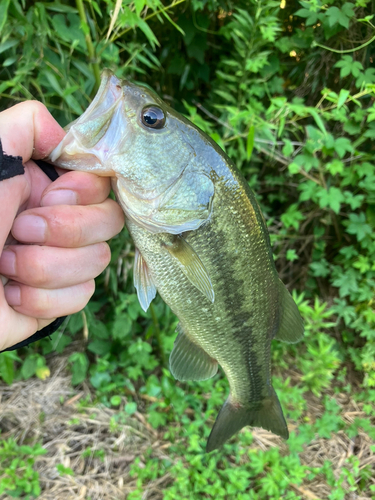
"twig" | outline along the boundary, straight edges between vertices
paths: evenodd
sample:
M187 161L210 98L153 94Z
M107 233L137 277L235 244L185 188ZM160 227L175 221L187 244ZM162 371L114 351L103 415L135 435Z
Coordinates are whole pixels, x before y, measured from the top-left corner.
M324 45L320 44L317 42L313 41L312 43L312 47L317 46L329 51L340 54L352 53L353 52L360 50L375 41L375 36L374 36L365 43L357 47L352 49L340 50L334 49Z

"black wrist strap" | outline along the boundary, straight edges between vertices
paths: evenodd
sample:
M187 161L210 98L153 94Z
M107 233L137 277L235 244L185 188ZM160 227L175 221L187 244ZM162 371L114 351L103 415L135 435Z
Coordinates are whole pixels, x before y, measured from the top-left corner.
M0 139L0 181L6 180L15 176L24 174L25 170L22 161L22 157L7 155L3 152L2 145ZM55 319L52 323L51 323L28 338L0 352L12 351L30 344L31 343L46 337L55 332L61 325L66 318L66 316ZM33 160L49 178L53 181L59 177L57 172L53 166L42 160Z
M0 181L6 180L15 176L24 174L25 171L22 162L22 157L18 156L7 155L3 152L1 140L0 138Z

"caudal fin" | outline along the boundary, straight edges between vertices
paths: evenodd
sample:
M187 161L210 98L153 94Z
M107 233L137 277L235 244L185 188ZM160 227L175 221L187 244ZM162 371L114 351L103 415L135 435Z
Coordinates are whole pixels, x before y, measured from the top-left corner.
M243 405L232 401L231 396L229 396L220 411L213 427L207 443L206 451L210 452L220 447L232 436L246 425L261 427L274 433L288 440L289 434L286 422L277 396L273 388L271 388L270 396L262 401L251 404Z

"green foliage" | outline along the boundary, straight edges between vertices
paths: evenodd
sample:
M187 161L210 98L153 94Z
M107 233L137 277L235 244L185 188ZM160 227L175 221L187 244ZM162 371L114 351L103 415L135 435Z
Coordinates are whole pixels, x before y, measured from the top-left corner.
M0 441L0 475L1 479L0 486L0 495L7 495L7 497L22 498L26 500L30 500L39 496L41 492L38 473L34 468L36 458L48 452L38 443L32 446L23 445L19 446L13 438Z
M149 85L208 134L229 154L254 190L265 215L280 276L291 287L305 322L305 342L290 346L273 341L274 384L287 417L293 428L287 449L254 450L251 430L245 429L219 452L208 456L202 454L210 427L227 395L227 383L222 376L201 383L177 384L167 369L167 357L173 345L177 320L158 297L146 314L140 309L132 283L133 246L126 231L111 241L112 257L110 266L97 280L97 293L83 312L72 316L62 336L59 332L23 353L5 353L0 356L0 376L6 383L44 373L50 352L68 350L73 386L89 380L97 401L116 410L110 425L115 429L136 413L143 412L149 425L170 442L170 457L160 461L150 450L130 470L137 484L127 498L140 499L148 483L168 473L171 479L163 498L263 499L301 499L298 486L319 476L332 488L328 499L342 499L350 492L371 497L371 470L360 468L355 455L344 460L339 476L333 474L331 461L315 468L304 465L299 455L314 438L327 440L340 431L353 440L362 431L375 440L370 418L374 418L375 390L375 325L375 156L373 143L375 136L375 71L371 66L375 29L369 1L322 1L210 0L175 1L164 5L158 0L124 2L107 40L115 0L83 2L83 11L70 2L0 2L0 92L2 108L21 100L33 98L43 101L63 126L85 110L97 87L100 68L108 66L120 76ZM351 393L353 380L361 385L360 395L368 416L348 423L342 419L340 402L331 395L339 391ZM322 413L314 422L308 414L306 401L312 395L322 401ZM71 352L72 340L80 340L80 352ZM297 385L290 374L290 368L299 375ZM58 474L71 474L62 466L57 466Z

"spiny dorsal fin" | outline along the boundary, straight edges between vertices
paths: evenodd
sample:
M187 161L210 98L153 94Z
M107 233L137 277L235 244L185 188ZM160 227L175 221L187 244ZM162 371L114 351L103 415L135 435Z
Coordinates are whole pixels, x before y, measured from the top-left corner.
M183 237L179 235L173 238L173 242L164 243L165 248L170 252L170 254L179 261L181 270L194 286L199 290L213 303L214 301L214 293L211 281L205 268L200 258L191 246L185 241Z
M177 330L179 333L175 341L173 350L170 356L170 370L172 374L176 379L181 381L194 380L205 380L211 378L217 373L218 365L217 361L212 358L198 345L191 341L183 331L179 323Z
M280 294L281 298L280 309L280 324L279 329L274 338L287 343L298 343L303 337L304 327L302 319L297 306L284 284L280 280Z
M148 269L148 267L143 257L140 253L136 247L135 251L134 272L134 285L137 291L138 299L143 310L146 312L152 300L155 298L157 290Z

